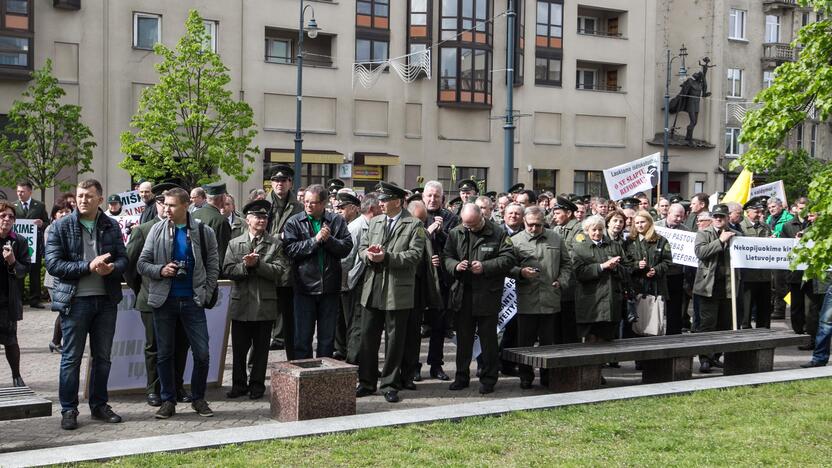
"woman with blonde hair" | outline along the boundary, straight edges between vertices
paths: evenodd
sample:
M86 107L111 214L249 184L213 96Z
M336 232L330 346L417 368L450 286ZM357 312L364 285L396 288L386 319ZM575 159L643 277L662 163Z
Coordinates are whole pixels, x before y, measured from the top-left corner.
M630 232L628 250L633 266L630 284L635 294L644 294L662 297L666 303L668 299L667 272L672 263L671 248L669 242L655 231L653 219L649 212L642 210L637 213L633 219L633 227Z

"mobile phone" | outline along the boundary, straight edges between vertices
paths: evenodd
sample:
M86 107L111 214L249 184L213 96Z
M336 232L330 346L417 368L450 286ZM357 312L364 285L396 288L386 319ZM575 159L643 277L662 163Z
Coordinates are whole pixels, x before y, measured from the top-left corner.
M537 267L531 267L532 271L535 272L540 272L540 269Z

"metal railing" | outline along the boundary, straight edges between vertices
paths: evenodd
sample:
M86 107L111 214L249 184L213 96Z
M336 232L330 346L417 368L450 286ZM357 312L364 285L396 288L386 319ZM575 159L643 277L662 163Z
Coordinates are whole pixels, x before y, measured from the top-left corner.
M790 46L790 44L784 43L763 43L763 49L762 60L772 60L781 62L790 61L796 61L799 56L799 50Z
M608 37L621 38L624 36L618 32L610 32L597 29L586 29L580 28L577 30L577 34L582 35L596 36L603 37Z
M615 85L610 85L599 83L578 83L575 89L584 90L594 91L615 92L620 92L623 87Z

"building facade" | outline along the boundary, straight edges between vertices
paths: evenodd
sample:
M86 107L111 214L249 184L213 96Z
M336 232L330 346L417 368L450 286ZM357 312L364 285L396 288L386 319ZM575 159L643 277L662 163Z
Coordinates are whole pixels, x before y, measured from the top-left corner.
M716 66L707 73L711 96L704 101L694 137L712 145L693 149L673 145L670 152L671 190L685 194L723 189L727 160L742 150L727 135L739 132L736 107L745 107L779 61L792 51L787 46L806 13L789 2L745 0L707 0L696 2L665 0L514 0L518 10L514 104L517 114L514 179L534 188L565 192L605 194L601 170L661 150L654 142L663 125L666 50L688 46L687 69L693 72L699 59L707 55ZM408 188L416 186L419 178L440 180L454 193L451 166L456 166L456 180L470 176L485 180L488 190L503 190L503 118L506 106L507 0L313 0L307 1L321 30L316 38L304 38L303 103L303 186L338 176L361 191L385 178ZM259 131L255 143L262 150L247 183L229 182L230 192L239 196L263 184L273 164L293 161L299 0L180 1L150 0L0 0L0 39L8 48L0 53L0 114L5 114L27 85L26 74L49 58L70 102L80 105L97 141L93 169L109 193L129 189L132 178L117 165L123 159L118 136L129 127L142 90L158 80L153 66L160 60L150 49L159 41L172 48L183 33L188 10L197 8L212 35L211 43L231 72L231 89L252 106ZM353 82L354 62L377 62L421 51L430 47L432 77L405 83L394 73L385 71L370 89ZM802 144L815 144L818 155L827 130L809 122ZM737 11L744 11L742 33L738 37ZM672 77L671 96L679 91L679 77ZM739 79L728 80L728 70L740 70ZM772 15L779 17L778 36L773 31ZM676 121L684 134L686 115Z

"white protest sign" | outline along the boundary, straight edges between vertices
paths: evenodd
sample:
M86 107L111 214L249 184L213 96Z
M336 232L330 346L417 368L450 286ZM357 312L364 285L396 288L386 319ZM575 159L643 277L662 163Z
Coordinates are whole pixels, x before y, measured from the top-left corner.
M771 183L750 188L749 193L749 199L759 196L766 196L770 198L775 197L783 202L784 206L788 206L783 180L779 180Z
M698 267L698 259L695 253L695 241L696 233L692 232L657 226L653 226L656 232L667 239L671 247L671 251L673 263L686 266Z
M733 237L730 247L731 267L736 268L790 270L790 253L797 243L798 239L788 238ZM806 265L798 265L797 270L806 270Z
M660 153L653 154L603 171L605 180L611 200L620 200L638 193L650 190L657 185L659 177L660 159Z
M119 216L140 216L146 206L139 195L138 191L135 190L116 194L120 197L122 205L122 210Z
M111 216L119 225L123 241L126 245L129 237L130 227L139 223L141 215L140 214L130 215L126 215L122 214L117 216Z
M145 391L147 384L144 353L145 339L145 331L140 312L135 309L135 296L132 289L123 284L122 289L124 298L118 306L118 312L111 352L111 368L108 384L108 390L131 391ZM222 368L225 364L228 324L228 308L230 304L231 283L222 280L219 284L219 292L217 304L213 309L206 310L207 325L209 337L209 355L210 361L207 382L221 384ZM193 365L192 355L189 351L184 377L185 384L189 384Z
M30 263L35 263L37 252L37 228L35 224L35 220L25 219L20 219L15 221L12 229L14 233L27 241L29 248Z
M501 303L501 310L498 316L497 333L502 332L508 324L517 313L517 305L516 280L512 278L505 278L504 286ZM481 353L481 346L479 336L475 334L472 355L472 359L476 359Z

